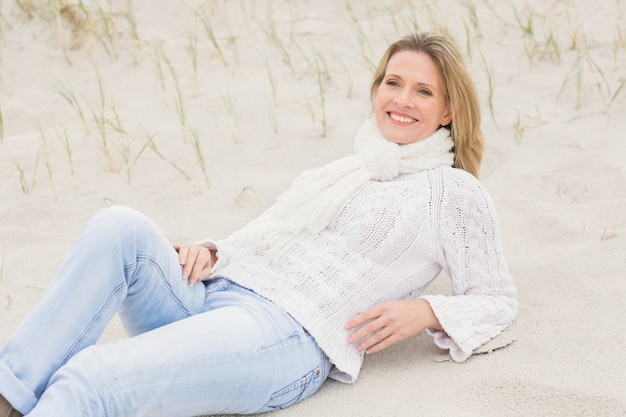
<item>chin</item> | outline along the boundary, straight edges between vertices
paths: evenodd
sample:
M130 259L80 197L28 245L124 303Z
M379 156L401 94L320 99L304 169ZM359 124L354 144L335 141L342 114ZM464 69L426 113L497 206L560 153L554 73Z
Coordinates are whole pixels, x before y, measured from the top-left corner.
M409 144L417 141L415 140L410 138L410 137L394 135L387 135L389 136L385 136L385 137L388 141L396 143L400 145Z
M410 144L417 141L401 140L396 140L392 142L399 144L397 145L403 145Z

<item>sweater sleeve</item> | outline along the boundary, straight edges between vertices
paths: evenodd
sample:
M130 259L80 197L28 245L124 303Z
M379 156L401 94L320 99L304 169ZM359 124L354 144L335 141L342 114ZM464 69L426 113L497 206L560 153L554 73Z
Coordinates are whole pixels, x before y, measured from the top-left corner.
M466 172L456 169L434 173L431 178L432 200L431 213L435 234L438 238L438 261L452 282L452 295L426 295L421 297L429 302L444 331L427 330L439 347L449 350L453 360L459 362L465 361L475 349L495 337L511 324L517 313L516 288L507 266L494 203L491 197L475 178Z

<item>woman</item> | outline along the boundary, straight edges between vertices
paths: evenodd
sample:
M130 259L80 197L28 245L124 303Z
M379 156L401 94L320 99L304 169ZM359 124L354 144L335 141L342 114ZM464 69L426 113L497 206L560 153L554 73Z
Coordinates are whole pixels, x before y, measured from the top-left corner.
M355 154L302 174L266 213L225 240L173 247L150 220L129 208L117 207L102 210L89 222L39 305L7 342L0 353L0 416L100 415L121 416L190 416L203 414L254 413L283 408L309 397L329 377L349 384L357 379L365 353L376 353L425 329L457 361L466 361L474 349L497 335L511 323L517 311L516 290L506 264L493 202L476 179L483 149L479 107L474 87L454 45L440 34L411 34L390 46L376 71L371 88L375 118L366 121L355 138ZM105 344L94 345L112 317L118 310L130 338ZM453 295L420 295L444 268L452 282Z

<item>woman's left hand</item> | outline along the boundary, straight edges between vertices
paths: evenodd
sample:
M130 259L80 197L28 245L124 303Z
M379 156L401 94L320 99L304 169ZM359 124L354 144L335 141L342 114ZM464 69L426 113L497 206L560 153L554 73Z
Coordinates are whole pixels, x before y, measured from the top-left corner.
M363 339L356 347L359 352L365 350L367 354L379 352L400 341L417 334L426 328L432 328L441 330L440 324L428 302L421 299L419 300L410 300L394 301L385 303L358 314L346 324L345 329L350 330L360 327L347 340L348 344L353 344Z
M189 245L184 245L172 244L179 256L179 261L182 268L182 277L188 280L189 286L193 286L199 281L208 279L211 274L211 269L216 261L216 253L205 247L193 244Z

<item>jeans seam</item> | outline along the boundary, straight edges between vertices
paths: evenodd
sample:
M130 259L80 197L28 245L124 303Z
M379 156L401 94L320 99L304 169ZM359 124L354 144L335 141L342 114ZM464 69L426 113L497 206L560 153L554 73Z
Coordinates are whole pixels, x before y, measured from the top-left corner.
M101 318L103 314L109 307L111 305L114 298L122 289L124 286L124 284L120 284L112 290L105 302L83 331L68 351L65 356L63 362L64 364L70 357L74 356L75 353L71 355L69 353L73 351L82 341L87 333L92 329L97 321Z
M156 270L158 275L161 282L167 289L169 296L175 301L182 313L189 317L194 314L188 309L183 301L177 295L172 286L165 273L160 266L159 262L147 255L139 254L137 256L137 261L134 266L135 270L139 263L143 263L150 266ZM135 273L133 270L133 275Z
M85 337L91 330L94 327L95 323L99 321L103 314L111 305L115 297L124 287L124 283L121 283L113 289L105 301L105 302L85 328L75 340L73 344L66 351L61 360L55 367L57 369L61 366L66 363L77 353L76 348L81 344ZM41 392L43 387L47 384L48 381L44 381L36 388L35 392Z

